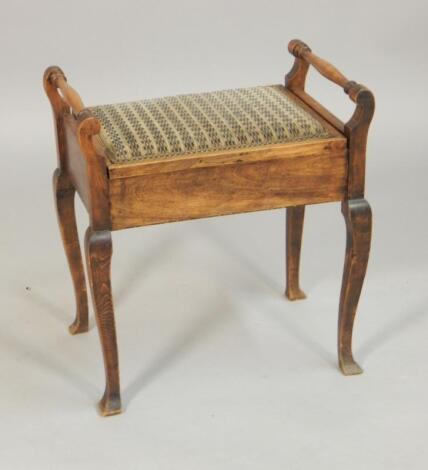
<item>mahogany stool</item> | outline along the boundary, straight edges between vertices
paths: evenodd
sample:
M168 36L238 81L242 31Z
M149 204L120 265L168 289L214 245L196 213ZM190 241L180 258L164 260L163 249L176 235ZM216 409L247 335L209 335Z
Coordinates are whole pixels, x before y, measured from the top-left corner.
M294 65L286 76L285 85L264 86L139 101L114 105L85 107L59 67L49 67L44 74L44 86L54 112L59 165L54 174L54 189L60 230L74 286L77 308L76 319L70 327L71 334L86 332L88 328L88 307L86 283L75 218L74 197L76 190L88 211L90 221L85 238L87 269L105 364L106 388L99 406L103 416L121 413L118 356L110 276L112 249L111 232L125 228L222 215L286 207L286 294L290 301L306 297L299 287L299 264L305 205L340 201L347 228L347 242L339 310L338 341L339 366L346 376L363 372L353 358L351 344L354 319L367 266L371 237L371 209L364 197L365 161L367 134L374 111L374 96L367 88L348 79L330 64L312 53L310 47L298 40L292 40L287 48L295 57ZM356 105L352 118L345 124L305 92L305 80L310 64L324 76L341 87Z

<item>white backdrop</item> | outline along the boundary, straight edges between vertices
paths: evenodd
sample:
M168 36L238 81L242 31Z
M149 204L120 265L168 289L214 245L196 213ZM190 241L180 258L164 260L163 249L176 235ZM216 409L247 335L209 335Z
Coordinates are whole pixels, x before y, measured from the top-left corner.
M428 456L426 442L428 367L426 363L428 323L427 175L426 118L428 71L426 58L428 5L423 1L262 1L72 1L0 1L1 104L0 109L1 161L0 184L1 226L0 303L0 467L6 469L234 469L404 469L425 469ZM338 204L310 207L307 212L302 259L302 283L309 299L293 304L284 299L284 211L263 212L125 231L114 234L113 277L125 413L105 420L97 416L95 405L103 389L102 359L94 320L89 334L71 337L66 330L74 315L73 292L55 218L50 178L56 161L51 110L42 88L41 76L48 65L60 65L87 105L166 95L281 82L293 62L285 47L295 36L307 42L315 52L338 66L347 76L372 88L377 99L377 109L369 137L366 196L375 213L372 254L355 329L355 356L366 372L358 377L342 377L336 366L336 333L337 309L344 252L345 228ZM342 91L311 73L309 87L314 96L346 119L353 107ZM78 203L80 233L87 227L87 215Z

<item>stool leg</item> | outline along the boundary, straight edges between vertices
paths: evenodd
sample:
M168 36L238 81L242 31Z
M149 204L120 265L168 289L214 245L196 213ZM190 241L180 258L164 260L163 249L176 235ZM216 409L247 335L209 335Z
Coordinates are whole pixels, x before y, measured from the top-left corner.
M354 320L361 291L366 272L370 249L372 218L371 209L366 199L355 199L342 202L342 212L345 219L347 231L346 253L340 300L338 332L338 347L339 365L344 375L353 375L362 373L360 366L355 362L352 352L352 336Z
M121 405L118 358L113 302L111 289L110 274L112 247L111 235L109 231L94 231L89 227L86 232L85 241L86 257L94 307L100 338L103 354L106 379L106 386L104 394L99 404L100 411L103 416L107 416L117 414L121 412Z
M74 203L75 195L75 189L71 186L67 177L62 173L60 169L56 169L53 176L53 184L59 227L72 278L75 293L76 305L76 316L74 322L70 325L69 330L71 334L83 333L88 331L88 305L86 284L76 222Z
M306 298L305 293L300 289L299 282L299 276L300 258L302 238L303 226L304 221L305 205L286 208L286 295L289 300L296 300Z

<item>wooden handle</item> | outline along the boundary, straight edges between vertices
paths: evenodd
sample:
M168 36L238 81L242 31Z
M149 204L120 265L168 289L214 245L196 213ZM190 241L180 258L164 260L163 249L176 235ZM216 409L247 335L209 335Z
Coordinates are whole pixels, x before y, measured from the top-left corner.
M297 40L291 40L288 46L289 52L297 58L299 58L311 65L322 75L329 80L341 86L347 94L349 90L355 83L347 78L336 68L328 62L314 54L311 50L303 41Z
M57 87L60 92L63 99L66 103L72 110L74 114L78 114L84 109L84 105L79 95L76 90L69 85L65 77L62 73L53 73L50 78L52 84Z

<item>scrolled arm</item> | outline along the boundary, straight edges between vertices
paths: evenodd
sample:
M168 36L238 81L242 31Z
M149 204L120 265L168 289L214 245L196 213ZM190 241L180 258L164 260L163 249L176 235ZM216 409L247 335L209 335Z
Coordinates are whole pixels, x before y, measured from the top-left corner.
M368 132L375 108L375 101L373 93L366 87L349 79L330 63L314 54L308 45L299 40L291 40L288 46L289 52L295 56L294 66L286 76L286 87L313 109L338 130L348 137L348 157L349 163L348 186L348 198L354 198L364 197L364 190L366 146ZM345 124L305 92L305 83L309 66L313 66L320 74L332 82L342 87L344 91L356 105L353 115Z
M52 106L55 118L57 122L57 134L62 136L62 129L64 125L63 121L65 116L71 114L76 123L75 128L78 134L97 135L100 131L100 123L84 105L79 95L75 89L68 84L65 74L58 66L51 66L46 69L43 79L44 87Z

